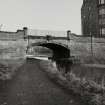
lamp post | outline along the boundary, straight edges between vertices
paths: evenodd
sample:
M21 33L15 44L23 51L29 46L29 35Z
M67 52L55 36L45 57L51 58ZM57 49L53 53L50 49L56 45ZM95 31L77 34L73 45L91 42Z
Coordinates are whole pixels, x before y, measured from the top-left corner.
M91 43L91 54L93 57L93 37L90 31Z
M93 44L92 46L93 42L93 40L92 36L93 38L92 33L92 17L91 19L92 16L91 11L91 7L89 7L89 22L90 20L89 24L89 28L91 41L91 54L93 57Z

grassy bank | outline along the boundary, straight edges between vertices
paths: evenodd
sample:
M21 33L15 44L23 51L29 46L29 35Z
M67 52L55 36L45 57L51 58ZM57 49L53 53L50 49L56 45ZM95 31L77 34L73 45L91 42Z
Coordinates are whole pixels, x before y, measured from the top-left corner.
M7 80L12 79L12 78L15 74L16 70L24 63L25 59L21 58L17 59L0 59L0 80Z
M79 97L80 97L81 101L82 104L85 105L105 105L105 87L101 87L103 86L97 84L96 82L89 80L77 78L72 72L63 76L52 63L53 62L44 61L42 61L40 62L41 68L42 66L47 73L49 77L50 78L56 82L56 83L60 84L60 86L65 88L71 92L72 90L73 94L74 94Z

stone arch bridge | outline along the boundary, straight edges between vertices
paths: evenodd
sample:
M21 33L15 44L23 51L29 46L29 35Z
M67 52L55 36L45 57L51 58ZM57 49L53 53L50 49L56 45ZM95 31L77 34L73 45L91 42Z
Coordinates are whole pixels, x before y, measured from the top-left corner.
M27 50L36 46L40 46L45 47L51 50L52 50L53 54L52 58L55 59L69 58L70 56L70 50L68 46L68 41L69 41L67 37L56 37L48 35L44 36L29 36L27 37L28 45Z
M58 33L54 33L42 32L42 33L38 31L38 33L36 30L34 34L27 33L25 37L26 40L28 44L27 45L27 50L30 47L37 45L44 46L44 47L48 47L54 51L55 51L54 55L56 53L55 57L58 57L58 53L57 55L58 51L60 56L61 53L61 56L59 57L66 57L67 53L65 54L66 51L71 53L69 53L70 55L68 56L71 56L75 57L75 58L80 60L81 63L88 62L88 58L89 60L91 59L93 60L94 58L99 59L105 59L105 38L84 37L82 36L76 35L72 33L69 32L71 31L68 31L62 34L62 35ZM58 37L58 35L64 36L66 37ZM53 47L53 48L51 47L52 45ZM60 50L58 49L60 48ZM61 50L62 48L62 52ZM59 45L59 48L58 47Z
M68 58L70 57L70 51L69 47L65 44L60 43L56 42L52 41L54 42L50 41L52 42L43 41L41 42L33 43L29 46L31 47L38 46L46 47L52 50L53 54L53 57L51 58L55 59Z

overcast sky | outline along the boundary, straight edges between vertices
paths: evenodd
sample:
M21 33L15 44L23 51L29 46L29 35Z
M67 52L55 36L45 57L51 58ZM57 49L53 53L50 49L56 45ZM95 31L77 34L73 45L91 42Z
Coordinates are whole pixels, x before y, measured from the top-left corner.
M61 30L63 31L70 30L74 33L79 34L81 34L81 9L82 1L84 0L0 0L0 24L4 24L3 25L1 28L1 30L16 31L17 29L21 29L23 27L27 27L33 29L37 29L54 30Z

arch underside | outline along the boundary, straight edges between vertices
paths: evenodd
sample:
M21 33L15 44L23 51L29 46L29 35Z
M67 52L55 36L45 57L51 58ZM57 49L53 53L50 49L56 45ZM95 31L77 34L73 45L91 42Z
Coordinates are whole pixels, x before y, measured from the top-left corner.
M46 47L52 50L53 52L53 59L58 59L65 58L69 58L70 56L70 49L66 46L61 44L53 43L35 43L31 45L34 46L39 46Z

